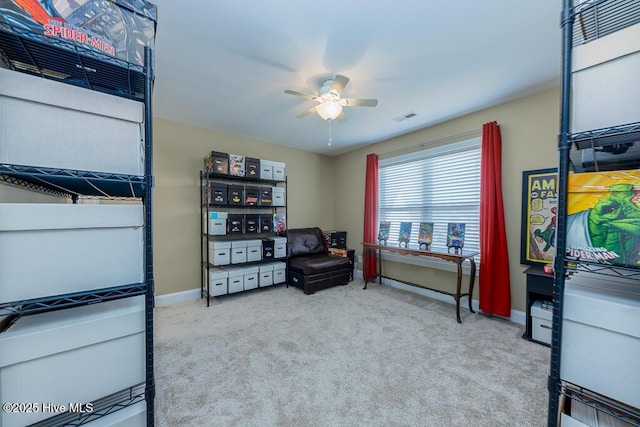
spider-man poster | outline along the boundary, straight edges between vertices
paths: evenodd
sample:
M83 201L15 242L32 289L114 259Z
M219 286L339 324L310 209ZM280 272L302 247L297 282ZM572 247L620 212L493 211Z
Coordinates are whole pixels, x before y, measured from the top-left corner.
M27 36L31 33L68 41L132 63L144 65L144 46L153 47L155 32L156 6L142 0L0 0L0 22L2 31L10 31Z

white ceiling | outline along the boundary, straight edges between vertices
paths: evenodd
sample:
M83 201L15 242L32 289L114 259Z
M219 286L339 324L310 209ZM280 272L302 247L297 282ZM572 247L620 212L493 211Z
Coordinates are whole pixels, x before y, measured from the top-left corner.
M298 0L151 0L158 8L155 67L154 116L276 144L329 155L334 155L468 113L557 84L561 68L560 0L326 0L320 1ZM285 94L284 89L316 94L321 81L340 73L352 79L343 92L343 97L378 98L378 107L352 107L343 109L344 120L332 122L333 145L328 147L329 124L314 113L301 118L296 117L314 106L315 102ZM413 111L415 118L397 122L392 119Z

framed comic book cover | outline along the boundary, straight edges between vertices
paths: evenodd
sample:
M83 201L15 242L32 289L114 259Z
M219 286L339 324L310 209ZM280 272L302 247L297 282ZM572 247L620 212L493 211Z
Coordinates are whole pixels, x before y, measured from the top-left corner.
M640 268L640 170L618 170L614 171L574 173L568 175L566 247L566 258L581 263L620 266L630 268Z
M523 171L522 188L521 254L520 259L521 264L535 265L552 263L555 249L557 202L557 192L558 176L556 168Z

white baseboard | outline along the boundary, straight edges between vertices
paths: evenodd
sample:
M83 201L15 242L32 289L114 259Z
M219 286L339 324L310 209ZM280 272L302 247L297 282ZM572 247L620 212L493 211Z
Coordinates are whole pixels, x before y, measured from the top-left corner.
M404 284L400 282L390 279L384 279L383 282L386 285L410 292L433 299L454 305L455 305L455 300L450 296L434 291ZM522 325L526 325L526 315L524 312L511 309L511 317L506 320ZM475 311L480 312L478 300L472 299L472 306ZM355 277L362 278L362 270L358 270L354 272ZM461 307L468 307L466 300L461 303Z
M191 290L183 291L167 294L156 296L154 298L156 308L157 307L162 306L166 306L174 304L191 300L196 300L200 298L201 293L200 288L196 288Z
M454 305L455 301L452 297L433 291L408 285L389 279L384 279L384 284L400 289L440 301ZM165 306L191 300L196 300L200 298L200 288L161 295L155 297L155 306ZM511 309L511 316L508 320L521 325L525 325L526 321L526 315L524 312ZM477 300L473 299L472 306L475 311L479 311L479 304ZM362 279L362 270L354 270L354 277Z

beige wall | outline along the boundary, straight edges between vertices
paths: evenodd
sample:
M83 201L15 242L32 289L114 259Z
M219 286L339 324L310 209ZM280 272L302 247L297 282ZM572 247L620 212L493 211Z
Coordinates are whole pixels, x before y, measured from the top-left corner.
M554 88L437 125L378 143L332 158L158 119L154 120L154 232L156 295L194 289L200 284L199 221L199 189L198 174L202 167L203 156L214 150L285 162L288 179L288 214L290 227L319 226L324 229L347 230L350 247L361 253L363 221L365 158L368 153L383 153L480 129L483 123L495 120L500 124L503 142L503 190L507 227L512 308L525 311L525 278L522 272L527 267L520 264L521 183L522 171L557 166L557 141L559 109L559 88ZM416 266L388 263L387 271L405 280L423 282L436 288L453 290L454 274L442 271L428 271Z
M330 230L334 226L333 169L333 158L251 140L159 119L154 119L154 173L155 181L153 205L154 235L154 272L157 296L200 287L200 209L199 172L202 168L205 155L213 150L284 162L289 179L287 191L289 227L319 226Z
M522 273L526 267L520 264L521 185L522 171L527 170L553 167L557 166L557 140L559 117L559 88L554 88L437 125L359 149L336 158L334 166L335 176L334 186L335 228L348 231L348 243L360 255L363 229L365 158L368 153L383 153L480 129L484 123L495 120L500 124L503 146L503 192L508 244L512 309L525 311L525 277ZM429 271L427 275L421 267L403 264L386 263L387 272L401 279L429 285L439 289L453 290L455 279L453 273L438 271Z

